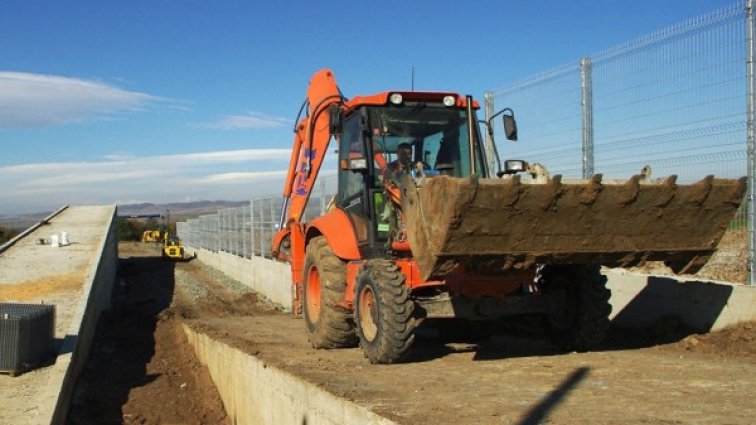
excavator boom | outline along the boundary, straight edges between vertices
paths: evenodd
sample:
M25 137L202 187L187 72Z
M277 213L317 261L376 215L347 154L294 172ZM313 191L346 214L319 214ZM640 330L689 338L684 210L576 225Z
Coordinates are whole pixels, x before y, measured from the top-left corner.
M342 103L342 99L332 71L328 69L323 69L315 73L311 79L307 93L306 105L309 109L307 116L298 123L295 129L295 138L283 193L285 204L281 229L291 222L299 222L309 199L313 185L318 175L330 141L329 122L328 112L330 105Z

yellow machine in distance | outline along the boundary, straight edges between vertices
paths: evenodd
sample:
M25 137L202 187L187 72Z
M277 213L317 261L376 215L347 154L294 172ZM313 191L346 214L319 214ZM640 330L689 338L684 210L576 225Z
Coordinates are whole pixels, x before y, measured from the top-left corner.
M144 231L142 237L142 242L147 243L156 243L160 241L161 237L161 231L159 230L147 230L149 231Z
M163 245L162 258L169 259L181 261L186 259L185 255L185 251L182 245L181 241L177 236L171 235L167 232L165 232L163 240Z

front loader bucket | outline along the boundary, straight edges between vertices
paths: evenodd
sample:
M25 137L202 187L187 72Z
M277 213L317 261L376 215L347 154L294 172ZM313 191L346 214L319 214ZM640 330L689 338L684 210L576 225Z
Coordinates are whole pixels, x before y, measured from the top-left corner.
M424 178L418 186L408 178L402 181L402 203L410 245L423 280L441 279L459 264L483 273L498 273L511 269L529 268L537 264L599 264L611 267L631 267L647 261L663 261L677 273L693 273L702 267L713 253L743 199L747 179L715 179L711 175L692 185L677 185L675 176L648 182L635 175L627 181L602 182L601 174L589 180L563 181L558 174L544 183L520 180L519 176L503 179L454 178L446 176Z

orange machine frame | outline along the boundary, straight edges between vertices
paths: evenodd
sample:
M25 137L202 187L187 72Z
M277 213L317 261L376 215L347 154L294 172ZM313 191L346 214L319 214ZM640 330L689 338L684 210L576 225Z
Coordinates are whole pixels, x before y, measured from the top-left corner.
M343 307L351 308L356 274L362 264L355 231L351 220L343 210L335 208L305 225L302 221L303 214L324 159L331 139L329 110L336 106L349 113L364 105L387 105L391 93L401 93L418 100L433 100L446 95L455 96L457 106L466 107L467 99L454 93L433 93L390 91L368 96L359 96L345 102L335 81L333 72L329 69L322 69L314 74L309 84L306 103L309 109L306 117L297 123L288 172L283 192L285 203L281 226L273 239L272 250L274 257L291 263L293 311L297 314L301 311L301 294L307 241L320 234L325 238L335 255L347 261L347 285ZM407 285L414 289L443 285L454 289L454 281L460 281L461 275L444 281L434 281L424 282L420 280L415 261L410 258L396 260L406 278ZM388 194L394 202L399 202L399 192L397 188L388 186ZM399 251L410 251L409 245L405 242L393 247ZM495 292L499 293L504 289L509 291L508 285L499 285ZM489 285L483 285L481 291L488 292ZM478 110L479 103L474 100L473 107Z

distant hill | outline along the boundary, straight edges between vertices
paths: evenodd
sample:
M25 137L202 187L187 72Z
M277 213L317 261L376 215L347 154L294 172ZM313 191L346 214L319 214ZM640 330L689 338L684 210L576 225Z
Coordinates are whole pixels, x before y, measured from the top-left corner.
M24 230L28 228L50 215L52 211L48 212L34 213L11 216L0 216L0 226L10 229L20 231Z
M180 221L206 214L211 214L216 212L220 209L237 207L249 204L249 201L197 201L199 202L176 203L157 204L147 203L120 205L117 206L118 215L153 214L165 215L167 209L170 213L171 221Z
M171 222L182 221L202 215L215 213L220 209L238 207L244 205L249 205L249 201L197 201L199 202L176 203L156 204L148 203L117 205L117 215L149 214L157 214L164 215L167 209L170 213ZM13 230L21 231L26 229L50 215L53 211L45 212L25 214L21 214L12 216L0 216L0 226Z

